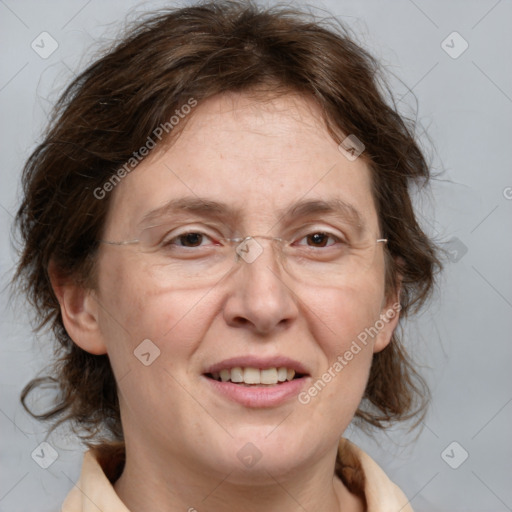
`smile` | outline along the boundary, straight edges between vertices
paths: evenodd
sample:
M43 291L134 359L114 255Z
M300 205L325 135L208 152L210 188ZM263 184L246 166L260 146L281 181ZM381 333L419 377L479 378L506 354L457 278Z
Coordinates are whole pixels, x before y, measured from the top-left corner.
M293 380L303 375L296 373L294 369L283 367L277 367L262 369L251 367L235 367L230 369L224 369L219 372L215 372L207 374L208 377L220 382L229 382L237 384L253 386L256 385L267 385L271 386Z
M207 367L202 375L209 389L216 395L237 403L248 408L271 408L280 406L297 397L307 384L310 379L310 371L298 361L284 356L276 356L270 357L244 356L230 358Z

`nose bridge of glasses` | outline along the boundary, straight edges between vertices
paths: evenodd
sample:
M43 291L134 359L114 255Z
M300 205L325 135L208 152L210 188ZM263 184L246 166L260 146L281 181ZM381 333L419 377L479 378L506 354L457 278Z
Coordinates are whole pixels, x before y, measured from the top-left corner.
M243 237L227 239L232 245L235 251L236 255L238 261L242 260L248 263L253 263L265 250L263 241L267 242L267 246L277 245L280 249L284 241L282 238L265 235L252 235Z

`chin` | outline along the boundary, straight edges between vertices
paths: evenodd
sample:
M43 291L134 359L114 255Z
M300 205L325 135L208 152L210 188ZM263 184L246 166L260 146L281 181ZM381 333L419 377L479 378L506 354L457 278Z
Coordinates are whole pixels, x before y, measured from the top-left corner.
M231 439L227 434L222 442L212 442L206 463L213 466L215 472L219 473L219 478L223 478L229 475L230 482L242 485L253 485L258 482L262 485L284 479L300 469L312 465L314 456L321 457L326 447L314 442L314 437L291 432L281 426L272 432L272 428L267 427L263 428L248 427L244 428L245 435L235 435ZM283 429L278 432L279 428Z

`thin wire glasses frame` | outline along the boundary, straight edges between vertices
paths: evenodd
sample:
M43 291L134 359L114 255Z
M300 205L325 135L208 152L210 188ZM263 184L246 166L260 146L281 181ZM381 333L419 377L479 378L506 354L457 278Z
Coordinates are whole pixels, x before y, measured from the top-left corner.
M244 242L248 242L257 238L263 239L271 241L277 241L283 243L293 243L293 241L287 240L280 237L275 237L264 235L250 235L242 237L227 238L223 237L219 238L219 241L227 242L231 244L241 244ZM115 241L99 240L100 243L117 246L130 245L141 243L141 239L131 239L133 240L119 241ZM379 238L374 241L377 243L388 244L388 238Z
M290 240L280 237L265 235L253 235L233 237L221 237L190 226L188 230L177 230L168 228L163 225L157 225L143 230L140 237L121 241L98 240L103 244L120 247L134 246L135 250L148 257L147 277L152 277L159 288L182 289L213 284L237 269L241 263L251 264L263 254L265 248L257 240L277 243L279 249L276 254L279 265L295 282L313 286L332 287L354 282L371 267L374 260L374 250L379 244L387 245L388 239L369 236L366 240L355 241L322 229L311 230ZM327 245L308 245L317 242L325 244L325 236L334 242ZM310 239L311 235L323 235L320 239ZM156 228L162 228L159 233L151 232ZM204 244L204 235L211 243ZM140 251L135 247L140 244Z

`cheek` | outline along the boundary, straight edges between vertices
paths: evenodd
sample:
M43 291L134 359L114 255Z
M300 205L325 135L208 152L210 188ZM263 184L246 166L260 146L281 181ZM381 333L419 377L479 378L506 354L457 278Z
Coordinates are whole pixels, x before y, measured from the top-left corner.
M184 373L210 324L214 309L211 297L203 290L161 290L149 276L147 272L128 258L105 259L102 268L102 275L98 277L101 284L99 298L102 303L101 331L106 343L109 357L117 382L122 411L129 416L134 410L137 417L154 416L156 410L165 402L166 410L159 413L162 418L155 427L167 432L169 423L168 413L172 410L176 423L186 423L186 418L197 417L198 411L194 409L194 401L187 400L179 383L187 381Z
M121 359L124 366L139 362L134 358L133 353L142 341L148 339L159 348L163 357L172 365L194 350L208 324L212 309L204 290L195 289L183 290L161 289L151 277L150 272L141 262L129 257L121 258L108 255L103 259L98 281L101 285L98 298L101 306L101 331L105 338L109 354L115 366L115 359Z
M323 351L331 357L343 351L355 340L379 319L384 298L384 277L378 272L366 276L357 282L335 287L324 287L320 290L302 291L297 293L303 303L309 306L303 312L310 317L309 324L318 343L322 345Z
M358 406L365 389L373 356L373 339L368 333L380 317L381 307L384 294L384 280L379 271L360 279L357 284L323 289L319 291L302 292L301 300L309 306L304 311L310 330L323 355L319 373L313 377L311 385L303 396L303 403L310 403L316 414L327 417L332 410L340 411L340 416L332 416L332 420L343 425L350 420L351 416Z

